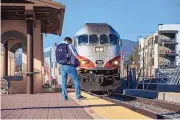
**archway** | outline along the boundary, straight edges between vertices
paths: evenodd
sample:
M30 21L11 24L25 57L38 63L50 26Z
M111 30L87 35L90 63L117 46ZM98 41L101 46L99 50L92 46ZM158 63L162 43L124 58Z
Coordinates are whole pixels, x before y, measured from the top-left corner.
M22 44L22 48L25 48L27 45L27 39L26 35L25 35L22 33L18 31L14 30L9 30L11 31L7 31L1 34L1 42L4 46L6 42L6 41L12 39L16 39L20 40Z
M15 53L18 49L22 48L24 50L26 49L27 43L27 38L23 33L13 30L9 30L11 31L7 31L3 33L2 34L1 40L1 45L2 43L4 47L3 64L3 70L4 76L14 76L15 74Z

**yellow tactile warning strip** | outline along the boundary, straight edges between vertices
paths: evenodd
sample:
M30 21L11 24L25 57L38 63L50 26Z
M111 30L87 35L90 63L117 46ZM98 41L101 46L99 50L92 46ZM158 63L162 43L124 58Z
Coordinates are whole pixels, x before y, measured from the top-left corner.
M97 119L101 118L108 119L151 119L148 117L143 115L130 110L124 107L120 106L113 106L114 103L109 102L107 101L94 96L92 96L83 92L80 94L86 98L82 100L75 100L80 106L83 106L92 105L89 110L85 110L94 118ZM74 99L75 99L75 97L74 93L70 93L70 96ZM95 113L97 114L94 114Z

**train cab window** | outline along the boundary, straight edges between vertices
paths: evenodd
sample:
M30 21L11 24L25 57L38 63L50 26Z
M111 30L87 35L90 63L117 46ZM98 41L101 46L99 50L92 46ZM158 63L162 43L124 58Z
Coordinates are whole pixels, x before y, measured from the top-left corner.
M93 35L89 35L89 44L98 44L99 43L98 36L94 34Z
M110 45L119 45L119 40L117 36L113 34L109 34L110 40Z
M102 34L101 36L100 34L100 44L109 44L108 36L106 34Z
M80 35L78 38L78 44L80 45L84 45L88 44L88 36L86 35Z
M74 46L77 47L77 39L75 39L74 42Z

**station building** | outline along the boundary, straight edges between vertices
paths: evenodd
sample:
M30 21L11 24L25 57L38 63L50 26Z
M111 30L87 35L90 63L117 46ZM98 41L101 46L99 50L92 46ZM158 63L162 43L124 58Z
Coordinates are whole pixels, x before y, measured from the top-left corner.
M9 81L12 87L12 93L25 93L29 94L42 92L43 79L44 69L44 65L43 42L43 34L48 34L61 35L62 31L63 23L64 19L65 7L63 4L55 2L51 0L1 0L1 43L3 48L1 50L1 62L2 64L0 69L1 79L3 78ZM14 57L14 53L20 48L24 49L23 50L22 55L22 71L21 76L14 76L14 72L12 67L15 62ZM10 62L8 61L13 60L14 62Z

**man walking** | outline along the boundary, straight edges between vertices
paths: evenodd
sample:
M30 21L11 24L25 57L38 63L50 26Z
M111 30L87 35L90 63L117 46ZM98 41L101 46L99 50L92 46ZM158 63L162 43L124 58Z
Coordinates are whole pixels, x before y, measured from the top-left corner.
M64 43L61 44L57 46L56 53L56 59L59 64L61 64L60 69L61 69L62 81L62 94L65 100L68 100L67 87L67 76L69 75L72 79L74 82L76 97L78 99L80 99L81 98L80 93L80 81L78 76L77 73L74 63L76 58L78 54L76 50L73 46L72 43L72 39L70 37L66 37L64 40Z

